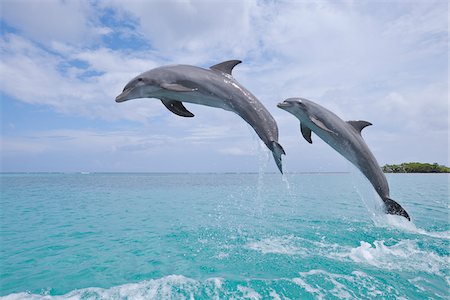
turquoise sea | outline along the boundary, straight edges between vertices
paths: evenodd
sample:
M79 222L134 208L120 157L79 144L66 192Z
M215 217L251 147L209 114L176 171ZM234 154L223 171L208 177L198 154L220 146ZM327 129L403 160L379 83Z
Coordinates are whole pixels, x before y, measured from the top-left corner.
M4 299L402 299L449 299L449 174L387 174L391 189L391 196L407 210L414 220L411 224L401 217L383 215L379 211L376 197L370 185L353 172L330 174L288 174L283 177L278 174L137 174L127 173L59 174L43 173L25 174L1 173L0 227L0 297Z

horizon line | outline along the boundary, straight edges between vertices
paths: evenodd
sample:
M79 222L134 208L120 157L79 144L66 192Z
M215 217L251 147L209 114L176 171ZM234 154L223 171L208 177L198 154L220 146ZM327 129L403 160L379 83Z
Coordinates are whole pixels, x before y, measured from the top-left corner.
M93 174L260 174L260 172L252 171L235 172L223 171L198 171L200 172L192 171L66 171L68 172L62 171L0 171L0 174L80 174L84 175ZM319 174L348 173L352 173L349 171L295 171L293 172L286 172L283 174ZM264 174L277 174L284 175L277 172L261 172Z

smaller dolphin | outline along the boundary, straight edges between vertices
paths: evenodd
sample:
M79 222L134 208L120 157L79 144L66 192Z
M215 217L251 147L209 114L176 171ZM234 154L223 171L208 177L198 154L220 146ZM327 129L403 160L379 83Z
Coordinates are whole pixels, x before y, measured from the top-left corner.
M121 94L116 97L116 103L138 98L157 98L174 114L184 117L191 117L195 115L187 110L181 102L186 102L219 108L234 112L247 122L256 132L260 138L272 152L278 168L282 174L282 166L281 155L286 153L278 142L278 127L273 117L258 99L234 79L231 74L233 68L242 61L236 60L230 60L212 66L208 69L187 65L173 65L156 68L143 73L134 78L126 85Z
M410 220L408 213L396 202L389 197L389 187L385 176L375 158L365 142L361 135L361 130L367 126L373 125L366 121L344 121L332 112L321 106L311 101L301 98L290 98L277 105L280 108L289 112L295 116L300 120L300 127L303 137L311 144L311 130L315 133L323 140L358 168L371 183L385 204L385 212L389 214L400 215Z

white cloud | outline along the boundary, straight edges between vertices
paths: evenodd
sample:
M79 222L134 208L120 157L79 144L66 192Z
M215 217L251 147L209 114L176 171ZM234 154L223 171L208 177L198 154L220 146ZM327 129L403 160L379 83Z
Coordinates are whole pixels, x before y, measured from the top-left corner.
M84 43L88 40L110 32L110 30L102 26L96 24L96 20L95 8L88 1L71 1L51 0L37 1L15 0L3 0L2 7L1 17L11 26L17 29L26 36L33 40L47 45L53 41L58 41L72 43Z
M396 127L396 131L401 128L405 131L428 131L432 130L437 131L443 131L448 130L449 119L447 114L448 110L448 102L446 101L447 87L443 84L424 85L419 89L413 89L405 90L401 93L395 92L390 93L385 97L369 106L374 109L372 111L377 111L379 115L378 119L387 127L391 128Z
M137 154L140 158L162 153L175 145L181 143L173 137L159 134L132 130L112 131L90 130L56 129L57 130L37 131L27 133L19 137L10 136L6 136L2 139L1 146L3 155L8 158L14 158L22 156L75 155L82 153L88 157L96 156L105 158L105 164L116 155L121 155L126 154L132 156Z
M9 135L3 136L0 145L2 152L2 171L14 170L19 171L68 171L72 170L105 171L213 171L217 168L243 171L257 168L256 157L258 152L250 151L246 153L237 151L244 145L244 149L252 150L248 137L229 140L229 148L223 150L223 139L219 137L213 137L206 131L198 135L182 137L160 134L160 128L151 129L147 127L142 130L120 130L112 131L61 129L29 132L19 136ZM19 170L13 168L18 165L25 165ZM71 165L71 158L76 159L76 163Z
M53 55L30 42L16 35L7 34L2 39L0 67L2 71L0 77L2 91L24 102L34 104L47 105L54 108L59 112L109 120L128 119L145 123L149 117L159 115L164 109L151 109L142 102L134 102L127 105L119 106L114 100L130 77L135 76L137 67L133 70L118 72L118 65L128 66L152 64L146 60L135 57L123 57L118 53L107 50L94 51L87 55L81 50L80 52L61 53L61 55ZM65 71L60 70L61 66L67 65L68 60L76 59L79 57L85 57L87 64L94 64L88 70L100 72L97 76L87 77L79 76L87 70L70 66Z
M163 1L138 1L111 1L107 3L115 8L123 18L132 18L138 21L138 29L151 43L152 47L160 51L164 51L169 59L182 56L189 63L198 63L225 56L242 56L246 55L248 48L255 40L250 33L252 28L251 17L257 5L255 1Z
M418 43L426 47L443 47L442 43L445 41L445 37L447 22L446 18L444 17L447 4L442 1L420 1L411 6L408 12L399 16L399 17L389 23L384 33L389 36L396 38L399 36L405 37L399 42L406 43ZM423 38L425 37L429 37L425 39L428 41L439 42L437 43L424 43Z
M336 5L327 2L307 3L269 3L248 1L227 3L221 2L154 2L132 1L125 3L111 1L111 5L124 16L134 15L139 22L139 28L156 50L148 51L114 50L103 47L88 49L58 42L52 43L52 47L59 55L40 49L25 39L16 36L4 38L3 65L6 92L24 101L55 106L60 111L78 111L98 117L104 117L105 107L103 99L113 99L129 79L141 72L162 64L161 55L166 60L180 63L202 59L196 63L203 65L214 57L221 56L231 49L241 48L243 55L250 58L235 71L237 79L243 83L276 114L275 104L285 98L293 96L305 96L317 100L335 96L335 91L343 91L342 97L346 97L345 104L350 107L363 107L376 96L385 98L388 94L405 92L401 89L415 76L417 80L428 78L413 67L414 63L422 63L428 54L404 46L403 40L420 41L443 31L440 8L425 7L427 17L421 16L421 29L401 31L395 31L397 27L413 28L415 18L422 10L406 7L406 14L382 24L373 16L368 16L360 12L358 6L351 2L344 5ZM88 64L87 70L70 66L62 72L58 68L72 60L81 60ZM11 81L33 77L32 87L21 83L13 92L14 86ZM378 84L385 94L367 92L366 87ZM96 71L98 75L87 78L81 76L86 71ZM141 115L125 113L124 118L134 117L140 121L144 121ZM89 19L88 9L79 9L75 11ZM446 100L442 95L434 101L441 107ZM110 119L119 118L111 104L112 113L107 113ZM92 108L92 103L103 108L98 114ZM182 45L189 42L198 45L191 49ZM68 5L51 2L50 7ZM439 44L430 44L444 51L446 47L439 48ZM403 58L405 52L415 54ZM426 82L430 85L440 84L435 82Z
M190 139L194 140L199 139L206 140L210 139L214 139L227 137L231 137L236 134L232 132L231 127L231 126L224 125L218 126L201 126L200 124L200 126L188 129L189 133Z
M252 155L253 151L248 151L253 149L252 148L246 149L245 149L241 146L239 147L233 147L220 149L219 152L220 153L227 155L240 156L247 156Z
M94 50L84 50L77 52L75 51L71 53L69 57L73 59L77 59L88 63L92 70L109 73L121 74L125 74L130 79L143 71L157 67L158 65L155 60L148 55L144 55L139 52L119 52L106 48L99 48Z

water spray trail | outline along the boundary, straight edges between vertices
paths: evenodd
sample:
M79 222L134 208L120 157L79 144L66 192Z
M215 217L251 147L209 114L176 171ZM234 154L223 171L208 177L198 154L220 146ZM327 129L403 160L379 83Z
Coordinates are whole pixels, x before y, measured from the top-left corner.
M370 216L376 227L383 227L394 228L406 232L429 236L436 238L446 239L450 239L450 231L435 232L431 232L417 227L413 222L408 220L401 216L386 214L384 211L384 205L382 200L372 187L369 182L354 166L349 163L350 171L356 192L357 192L365 206L369 212Z
M265 147L264 148L262 144L258 139L257 142L258 163L259 167L258 177L257 198L256 198L258 202L261 202L261 195L264 183L264 174L267 168L267 166L269 158L269 154Z
M376 193L372 187L370 183L358 169L348 162L349 169L352 179L354 188L356 191L367 210L368 210L370 217L374 223L378 226L380 221L384 215L384 205L380 197Z
M282 180L284 183L286 187L288 195L291 196L293 196L289 181L287 176L287 172L285 171L282 175Z

